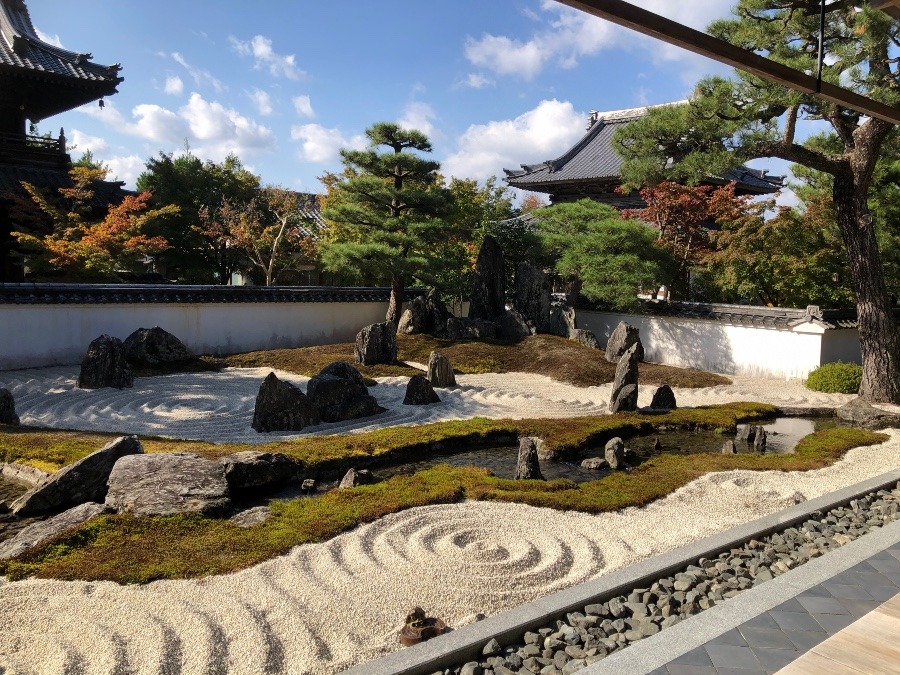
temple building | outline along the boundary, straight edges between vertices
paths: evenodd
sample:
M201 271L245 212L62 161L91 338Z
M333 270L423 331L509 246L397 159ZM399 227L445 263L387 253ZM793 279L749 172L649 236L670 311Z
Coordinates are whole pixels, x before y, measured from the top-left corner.
M71 160L67 152L65 135L61 129L58 138L32 135L37 124L57 114L91 102L102 102L103 98L115 94L123 78L119 75L120 65L105 66L94 63L90 54L71 52L42 41L38 36L23 0L0 0L0 133L0 281L19 281L22 277L22 270L11 252L16 244L9 234L13 230L10 218L11 197L26 195L21 186L21 180L41 188L53 190L72 185L68 175ZM107 183L110 201L121 191L118 183Z
M637 193L619 194L615 189L621 185L620 170L623 160L612 145L612 137L621 126L646 115L648 107L606 112L592 112L588 122L587 133L571 148L558 158L538 164L524 165L518 170L505 169L506 181L510 186L533 192L549 194L551 203L571 202L584 198L589 198L620 208L642 208L646 205ZM715 185L724 185L735 180L737 194L761 195L774 193L782 187L782 176L768 176L766 171L741 166L721 177L710 177L704 183Z

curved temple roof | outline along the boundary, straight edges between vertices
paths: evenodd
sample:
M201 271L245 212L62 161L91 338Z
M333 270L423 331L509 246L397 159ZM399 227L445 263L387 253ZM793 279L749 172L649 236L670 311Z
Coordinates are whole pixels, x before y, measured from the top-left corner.
M514 187L541 192L553 192L556 187L585 181L618 183L623 160L612 146L612 136L619 127L646 115L649 107L604 112L592 112L587 132L575 145L558 158L534 165L524 165L518 170L504 169L508 184ZM724 183L736 181L739 192L755 194L770 194L782 187L782 176L768 176L766 171L757 170L742 166L721 177L710 177L709 183ZM677 105L682 101L662 105Z
M120 65L105 66L91 62L92 54L72 52L41 41L32 23L24 0L0 0L0 74L5 77L16 77L24 80L65 85L65 94L57 91L57 95L30 96L23 103L29 108L25 111L33 119L42 119L93 100L116 93L116 87L124 79L119 75Z

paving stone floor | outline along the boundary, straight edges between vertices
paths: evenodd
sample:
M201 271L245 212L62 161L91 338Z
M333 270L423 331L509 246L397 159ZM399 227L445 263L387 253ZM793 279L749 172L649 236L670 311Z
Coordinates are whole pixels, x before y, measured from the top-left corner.
M759 675L775 673L824 640L873 610L900 592L900 543L896 543L829 579L800 593L777 606L729 630L652 671L649 675Z

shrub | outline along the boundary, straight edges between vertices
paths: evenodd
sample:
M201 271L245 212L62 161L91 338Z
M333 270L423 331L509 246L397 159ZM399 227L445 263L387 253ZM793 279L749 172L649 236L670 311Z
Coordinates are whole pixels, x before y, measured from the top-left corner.
M853 394L858 393L862 377L862 369L860 365L853 363L838 362L824 364L811 371L806 382L806 387L812 390L828 393L840 393Z

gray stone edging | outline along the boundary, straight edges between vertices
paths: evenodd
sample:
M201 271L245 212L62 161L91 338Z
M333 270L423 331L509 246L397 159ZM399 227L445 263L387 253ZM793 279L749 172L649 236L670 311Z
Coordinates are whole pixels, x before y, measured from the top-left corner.
M581 611L584 605L599 602L677 571L701 557L711 557L754 538L758 538L801 522L817 511L826 511L846 504L856 497L896 484L900 479L900 470L895 470L791 507L609 573L496 615L420 644L390 654L375 661L364 663L345 671L347 675L428 675L447 667L457 665L480 657L483 646L493 637L503 645L516 640L527 631L547 624L571 611Z

